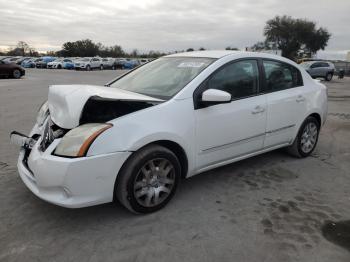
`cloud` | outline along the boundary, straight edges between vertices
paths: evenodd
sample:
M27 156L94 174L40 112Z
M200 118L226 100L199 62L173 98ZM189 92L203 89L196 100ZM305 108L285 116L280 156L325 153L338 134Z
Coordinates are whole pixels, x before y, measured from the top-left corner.
M320 26L326 27L332 34L328 49L339 50L350 48L350 32L347 27L350 23L348 12L350 8L350 2L346 0L339 0L334 4L325 0L295 0L291 1L273 0L256 1L250 0L203 0L199 1L187 0L170 1L162 0L106 0L102 1L90 0L61 1L39 0L30 0L14 1L0 0L0 46L9 46L14 45L20 40L25 41L40 50L57 50L64 42L87 38L108 45L118 44L128 51L134 48L142 50L158 50L167 51L183 49L190 47L196 48L203 47L213 49L220 49L230 46L243 48L263 39L262 31L266 21L276 15L290 15L294 17L305 18L315 21Z

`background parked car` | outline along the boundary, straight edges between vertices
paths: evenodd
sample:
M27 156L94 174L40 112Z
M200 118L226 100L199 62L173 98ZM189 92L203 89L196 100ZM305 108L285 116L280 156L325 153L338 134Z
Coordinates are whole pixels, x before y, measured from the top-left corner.
M18 65L13 63L7 64L3 61L0 61L0 76L4 77L10 77L18 79L24 75L25 75L25 71L22 67Z
M17 65L21 65L24 61L29 60L32 58L30 57L22 57L16 61L16 62Z
M139 60L135 59L131 60L127 60L123 63L122 68L123 69L132 69L140 65L140 64Z
M30 58L32 59L24 60L21 64L21 66L25 68L35 68L37 62L41 61L43 59L39 58Z
M85 70L89 71L97 68L103 70L103 65L101 59L97 57L93 57L95 58L82 58L78 60L74 63L74 66L76 70Z
M22 57L15 56L17 57L8 57L2 60L3 62L7 64L15 63Z
M142 65L148 62L149 62L149 60L144 58L140 58L142 59L139 59L140 64Z
M124 58L116 58L115 61L116 69L123 69L123 66L124 64L127 60Z
M103 68L106 69L111 69L115 70L116 68L116 59L114 58L103 58L102 60Z
M327 81L331 81L335 71L335 67L333 63L328 62L324 61L313 61L309 62L304 62L300 64L303 68L304 67L307 72L314 78L321 77L325 79Z
M72 69L74 68L74 64L72 60L66 58L64 59L60 58L62 59L57 59L47 64L47 68L56 69Z
M50 62L54 61L56 58L49 56L44 56L46 57L42 57L42 60L37 62L36 63L36 68L47 68L47 64Z

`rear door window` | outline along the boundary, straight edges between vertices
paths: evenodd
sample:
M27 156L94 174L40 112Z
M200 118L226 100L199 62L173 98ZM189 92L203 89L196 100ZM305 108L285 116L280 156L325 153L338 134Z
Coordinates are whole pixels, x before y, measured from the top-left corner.
M265 76L265 86L262 91L265 92L271 92L283 90L295 87L301 86L303 85L302 80L301 74L299 70L293 66L283 62L275 61L264 60L263 65Z

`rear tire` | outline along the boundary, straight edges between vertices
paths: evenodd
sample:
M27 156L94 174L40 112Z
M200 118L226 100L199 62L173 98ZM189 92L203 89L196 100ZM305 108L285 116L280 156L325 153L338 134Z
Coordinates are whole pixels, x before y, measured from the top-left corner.
M121 204L134 213L149 213L154 212L164 207L171 199L174 195L181 176L181 168L179 160L173 152L166 148L158 145L149 145L134 153L125 163L119 173L115 186L115 195Z
M333 76L333 74L331 73L327 73L326 77L325 78L326 81L331 81Z
M298 132L298 134L293 143L291 146L287 147L287 151L292 155L298 158L304 158L310 155L314 150L317 144L319 135L320 128L320 124L315 117L310 116L306 118L306 119L301 126Z
M102 65L100 65L100 70L104 70L104 66Z

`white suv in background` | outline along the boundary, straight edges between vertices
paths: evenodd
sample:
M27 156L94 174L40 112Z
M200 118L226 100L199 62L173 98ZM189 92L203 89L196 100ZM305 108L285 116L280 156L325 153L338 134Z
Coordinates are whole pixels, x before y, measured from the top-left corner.
M89 71L93 69L99 69L103 70L103 66L101 58L95 57L91 58L83 58L76 60L74 66L76 71L77 70L85 70Z
M169 55L150 62L114 80L105 86L81 85L54 85L49 88L48 100L39 111L37 121L28 137L12 131L11 141L21 146L18 162L19 173L26 186L40 198L61 206L73 208L95 205L117 200L130 210L139 213L155 212L167 204L174 194L181 179L221 166L279 148L285 147L295 156L300 158L309 156L316 147L320 130L327 117L327 90L324 85L312 79L306 71L290 60L277 56L260 53L225 51L202 51Z
M102 58L102 64L104 69L110 69L115 70L116 68L116 59L114 58Z

